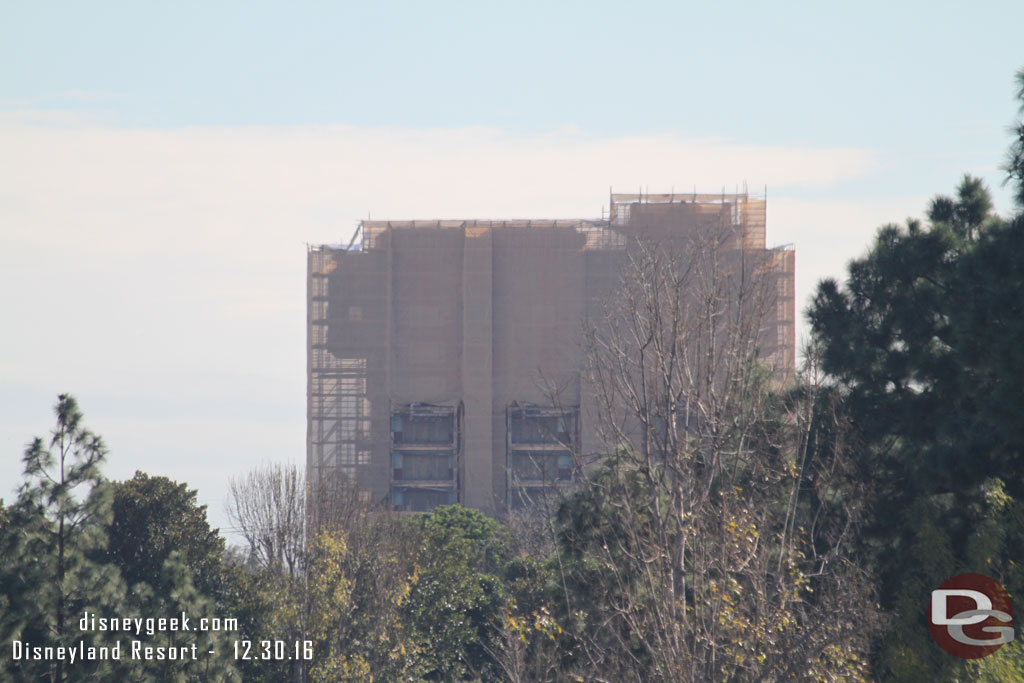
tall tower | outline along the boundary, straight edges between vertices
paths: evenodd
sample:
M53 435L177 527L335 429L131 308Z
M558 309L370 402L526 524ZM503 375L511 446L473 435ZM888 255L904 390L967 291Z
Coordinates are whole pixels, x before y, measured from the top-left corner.
M396 510L417 511L456 502L494 514L527 504L550 490L570 485L579 455L601 450L582 373L585 362L584 326L601 324L607 302L614 298L633 243L638 239L656 240L668 247L685 244L700 230L719 230L732 253L754 256L772 272L774 292L771 314L760 329L762 354L783 378L792 372L795 360L793 283L795 252L787 248L765 249L765 199L742 195L611 195L608 219L362 221L359 241L350 247L314 246L308 251L308 412L307 475L315 496L341 488L355 488L366 501L385 502Z

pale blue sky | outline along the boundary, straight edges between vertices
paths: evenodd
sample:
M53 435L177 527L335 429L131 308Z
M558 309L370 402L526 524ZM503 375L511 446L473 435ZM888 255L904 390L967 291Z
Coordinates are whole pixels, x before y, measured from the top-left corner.
M964 171L985 177L1004 212L1009 208L999 169L1016 109L1012 76L1023 64L1024 3L843 3L524 3L0 2L0 496L11 498L24 442L50 425L50 407L58 390L78 394L90 423L111 442L110 474L127 477L137 467L196 485L219 525L226 477L260 461L304 459L304 242L338 241L369 211L376 217L597 215L610 185L630 190L642 183L653 191L769 185L769 242L796 242L801 296L866 247L877 225L920 213L929 195L951 191Z

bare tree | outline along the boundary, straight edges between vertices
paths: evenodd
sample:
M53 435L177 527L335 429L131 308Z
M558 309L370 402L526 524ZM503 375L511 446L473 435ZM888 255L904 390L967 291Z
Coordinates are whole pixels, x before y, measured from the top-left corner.
M274 464L253 470L241 477L231 479L229 484L230 498L227 513L249 545L251 553L262 566L273 571L286 573L290 577L297 577L302 569L306 510L306 489L303 475L295 465Z
M388 506L382 501L373 501L356 484L352 479L342 472L328 470L315 480L307 482L307 527L310 538L325 530L331 531L340 529L348 533L367 525L372 517L390 516Z
M250 558L263 570L260 574L264 589L274 594L276 607L272 612L270 621L283 637L293 641L306 639L309 629L307 554L305 544L307 491L303 474L295 465L267 464L229 481L230 500L227 506L228 515L248 544ZM298 683L308 680L307 664L299 660L281 664L289 680Z
M863 574L852 560L848 540L860 516L856 493L844 476L848 463L839 412L822 411L822 393L808 381L784 392L760 355L774 317L777 269L774 252L742 250L738 236L727 227L709 226L682 243L635 242L620 290L608 307L606 319L588 331L588 384L597 399L598 420L607 455L600 466L586 469L581 490L561 511L562 542L573 561L567 572L567 615L586 614L578 634L588 668L609 680L665 681L842 679L862 675L871 609Z

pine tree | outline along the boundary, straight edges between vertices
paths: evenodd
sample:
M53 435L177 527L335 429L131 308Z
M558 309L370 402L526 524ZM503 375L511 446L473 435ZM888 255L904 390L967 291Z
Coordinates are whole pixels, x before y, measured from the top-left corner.
M1024 365L1019 343L1024 333L1024 273L1019 264L1024 248L1024 211L1006 221L993 213L991 199L981 180L965 176L954 197L939 196L929 205L927 225L912 220L904 227L891 225L881 228L869 253L851 263L844 286L831 279L820 283L809 313L813 332L823 351L823 369L837 380L863 444L863 465L878 493L866 544L873 557L882 605L890 614L890 627L879 644L877 673L887 679L909 681L953 680L964 672L963 665L944 655L919 627L925 620L929 591L954 574L973 571L994 577L1014 596L1024 590L1024 399L1019 387ZM1006 168L1020 207L1024 206L1024 124L1018 121ZM1021 113L1024 109L1024 70L1018 76Z
M48 444L36 437L26 450L23 460L25 480L9 513L9 522L0 542L0 555L5 559L0 567L1 602L8 603L0 618L0 639L7 645L18 639L33 647L76 647L80 640L88 647L112 645L100 634L77 628L84 611L114 613L124 596L124 586L115 567L96 563L89 559L91 552L105 543L104 525L110 518L110 491L99 470L107 451L101 439L83 427L83 418L76 401L70 395L60 395L55 409L57 422ZM60 659L49 661L4 659L4 672L19 679L61 681L101 676L109 669L111 661L83 661L71 665Z

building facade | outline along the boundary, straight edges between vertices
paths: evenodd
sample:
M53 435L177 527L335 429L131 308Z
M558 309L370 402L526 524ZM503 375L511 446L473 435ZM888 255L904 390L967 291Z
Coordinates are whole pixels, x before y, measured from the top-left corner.
M417 511L456 502L493 514L527 504L539 493L571 483L577 456L601 449L591 422L595 413L583 378L585 325L600 325L608 301L614 299L633 239L646 236L672 245L705 228L728 231L733 251L766 256L778 285L772 314L761 330L763 355L782 377L793 371L795 318L793 295L795 254L790 248L765 248L765 199L742 195L612 195L608 217L594 220L490 220L362 221L358 241L346 247L314 246L308 252L308 391L307 478L315 492L339 485L357 487L365 501L385 501L396 510Z

